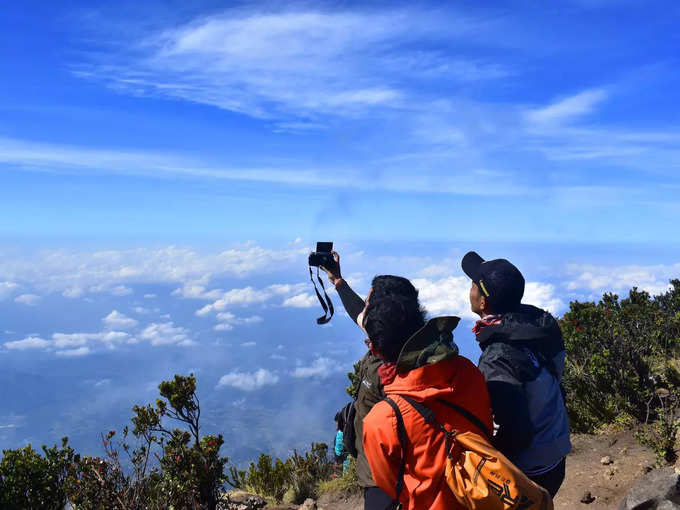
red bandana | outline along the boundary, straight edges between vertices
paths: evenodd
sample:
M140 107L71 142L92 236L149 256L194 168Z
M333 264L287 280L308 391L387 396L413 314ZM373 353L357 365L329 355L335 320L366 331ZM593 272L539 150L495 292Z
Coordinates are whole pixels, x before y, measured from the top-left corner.
M478 335L484 327L494 325L496 325L500 323L502 319L500 315L488 315L480 320L476 321L475 325L473 326L472 330L475 335Z
M384 362L378 369L378 375L380 376L381 382L384 386L389 384L393 382L397 374L397 367L396 363L392 362Z

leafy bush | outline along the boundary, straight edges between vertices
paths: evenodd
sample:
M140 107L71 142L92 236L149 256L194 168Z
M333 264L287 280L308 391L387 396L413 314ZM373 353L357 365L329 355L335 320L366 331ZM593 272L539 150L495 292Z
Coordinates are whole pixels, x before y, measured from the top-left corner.
M321 481L318 486L318 492L321 494L332 492L351 493L359 493L363 488L359 485L356 470L356 461L354 458L350 458L349 468L339 476L334 477L329 480Z
M238 489L242 489L261 496L265 498L270 498L279 503L281 503L285 494L289 487L290 471L289 464L278 458L272 460L271 456L264 453L260 455L257 464L251 461L248 471L238 470L233 467L229 467L230 475L227 479L227 483Z
M115 443L116 430L102 437L106 458L86 457L75 463L74 475L69 478L67 486L70 501L80 509L136 509L197 508L213 510L217 507L220 490L225 479L224 467L228 459L218 454L223 442L222 436L199 435L200 406L195 392L196 380L193 374L187 377L176 375L172 381L164 381L159 386L161 397L155 405L135 406L132 421L134 427L131 432L138 444L134 448L128 443L129 429L125 427L120 441ZM121 451L126 453L132 472L125 474L120 457ZM165 424L168 419L176 421L185 428L170 429Z
M295 492L296 497L295 502L300 503L310 497L316 498L318 495L317 487L321 481L330 479L333 472L333 463L329 460L328 453L328 446L324 443L312 443L310 451L301 456L294 450L293 456L288 460L290 472L290 478L291 486Z
M22 508L38 510L60 510L64 508L67 500L65 487L67 478L72 471L73 463L80 460L71 447L67 445L68 439L64 437L60 449L56 445L51 448L42 445L43 456L34 450L30 444L23 448L3 451L3 457L0 463L0 508Z
M678 457L676 448L678 433L680 430L680 414L678 393L672 394L667 390L661 389L656 392L655 399L658 399L659 409L659 416L656 422L645 428L638 430L635 435L637 440L642 444L648 446L655 452L657 465L670 464L674 463Z
M659 417L659 407L648 408L657 388L679 388L680 376L676 362L680 348L680 280L673 280L669 291L653 298L646 292L633 288L627 298L619 300L615 294L605 294L599 302L573 302L561 321L567 355L565 364L564 385L567 392L567 406L572 427L575 431L590 432L628 416L638 423Z
M309 497L316 497L318 493L318 487L321 482L330 479L333 472L333 465L328 456L328 446L324 443L312 443L310 450L303 455L298 454L294 449L293 455L285 461L278 458L274 459L269 455L261 454L257 463L251 462L247 471L230 467L227 482L235 488L246 490L279 503L283 501L285 497L293 503L300 503Z

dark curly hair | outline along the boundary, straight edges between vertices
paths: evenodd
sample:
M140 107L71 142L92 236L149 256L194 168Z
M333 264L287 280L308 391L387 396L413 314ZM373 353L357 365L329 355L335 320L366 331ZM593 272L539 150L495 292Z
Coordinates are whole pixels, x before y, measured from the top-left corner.
M388 296L398 295L416 301L421 312L425 315L426 311L419 302L418 298L419 292L407 278L391 275L378 275L373 278L371 285L372 292L369 300L378 299Z
M409 298L402 295L389 295L380 297L371 298L365 312L364 326L374 348L378 350L387 362L396 362L404 344L415 332L425 325L425 314L416 298Z

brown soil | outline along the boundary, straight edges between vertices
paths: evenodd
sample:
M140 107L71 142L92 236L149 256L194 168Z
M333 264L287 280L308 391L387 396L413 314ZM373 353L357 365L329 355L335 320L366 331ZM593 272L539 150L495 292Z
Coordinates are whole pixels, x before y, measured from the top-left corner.
M576 509L591 510L616 510L621 500L634 481L653 465L654 455L650 450L641 447L635 440L631 431L622 433L603 435L572 435L572 451L567 459L565 480L554 501L556 510L572 510ZM326 494L317 502L319 510L363 510L363 501L361 495ZM587 504L580 502L588 491L595 500ZM608 465L603 465L600 460L607 455L613 462Z
M554 501L556 510L576 509L581 508L591 510L617 509L627 490L634 484L635 480L651 468L654 462L654 455L650 450L639 445L634 438L631 431L607 435L572 435L572 452L567 458L565 481ZM585 504L580 501L588 491L595 499L589 504ZM606 456L610 456L613 462L609 465L603 465L600 460Z

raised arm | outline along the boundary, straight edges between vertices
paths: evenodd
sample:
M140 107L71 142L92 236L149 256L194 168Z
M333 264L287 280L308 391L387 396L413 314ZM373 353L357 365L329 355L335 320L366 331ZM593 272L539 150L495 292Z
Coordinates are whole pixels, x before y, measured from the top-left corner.
M335 262L335 268L319 267L327 273L330 282L334 285L346 311L356 324L358 315L365 309L365 301L359 295L354 292L341 275L340 262L340 258L338 253L334 251L332 252Z

